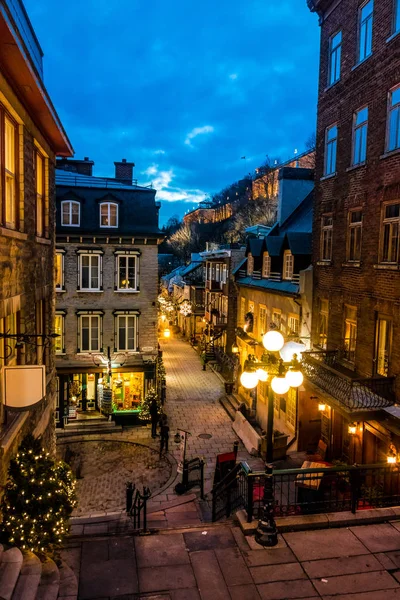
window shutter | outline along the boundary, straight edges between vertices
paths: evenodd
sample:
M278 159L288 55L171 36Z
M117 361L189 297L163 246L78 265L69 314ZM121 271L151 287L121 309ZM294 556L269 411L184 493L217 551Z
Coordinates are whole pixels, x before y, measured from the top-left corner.
M114 315L114 352L117 352L118 350L118 325L119 327L118 319L118 315Z
M81 320L80 316L77 316L77 353L80 353L80 345L81 327Z
M103 290L103 256L101 255L99 255L99 288L102 292Z
M81 262L81 257L79 254L77 257L77 290L80 290L80 280Z
M114 275L114 291L117 291L118 289L119 274L118 271L119 259L118 255L115 256Z
M103 316L101 315L99 315L99 326L100 338L99 342L100 350L101 354L103 351Z
M137 291L140 291L140 259L138 255L136 258L136 274L137 278L136 287Z
M135 326L136 344L136 351L140 350L139 349L139 318L140 317L136 316L135 321Z

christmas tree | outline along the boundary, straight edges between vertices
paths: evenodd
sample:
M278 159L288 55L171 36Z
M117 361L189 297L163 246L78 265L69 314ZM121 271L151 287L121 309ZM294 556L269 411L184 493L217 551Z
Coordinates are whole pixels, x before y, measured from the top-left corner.
M157 402L158 414L161 414L161 403L154 388L150 388L140 406L141 413L140 414L140 419L144 421L151 421L150 411L150 407L154 398Z
M46 553L51 552L61 545L69 529L68 520L76 504L75 493L75 483L70 468L64 463L55 461L42 446L40 441L29 434L23 440L15 458L11 460L8 472L8 479L1 508L3 519L0 529L0 540L22 549L38 553Z

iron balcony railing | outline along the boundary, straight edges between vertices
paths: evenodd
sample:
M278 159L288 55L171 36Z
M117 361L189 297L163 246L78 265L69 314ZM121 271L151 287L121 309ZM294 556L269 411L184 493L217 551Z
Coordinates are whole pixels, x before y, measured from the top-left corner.
M227 325L227 316L225 315L220 315L212 314L211 317L213 326L222 327Z
M357 378L344 373L339 361L339 351L312 351L302 353L303 360L302 365L304 373L311 382L327 392L348 409L352 410L375 409L381 409L395 404L394 377Z
M121 186L134 188L137 187L149 189L152 189L152 185L142 186L138 186L137 178L132 180L132 184L128 181L119 180L114 178L98 177L93 177L89 175L74 175L70 171L65 174L57 172L56 177L56 184L60 186L73 187L78 187L82 186L84 187L107 188L121 188Z

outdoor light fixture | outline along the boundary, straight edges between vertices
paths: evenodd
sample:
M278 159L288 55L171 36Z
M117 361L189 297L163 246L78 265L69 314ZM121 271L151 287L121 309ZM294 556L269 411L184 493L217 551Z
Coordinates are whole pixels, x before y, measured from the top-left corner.
M179 444L181 440L181 437L179 432L177 431L174 436L174 442L177 444Z
M170 330L169 329L165 329L163 333L164 338L169 338L171 334Z
M239 353L239 348L235 342L232 346L232 353L235 354Z
M269 375L264 369L260 368L256 370L256 374L258 378L258 380L262 382L266 382L268 379Z
M302 385L304 377L303 376L302 372L296 368L289 368L285 376L285 378L290 387L296 388Z
M240 381L243 387L247 389L252 389L256 387L259 381L258 377L256 372L251 372L245 371L241 374L240 379Z
M326 409L326 404L322 403L319 403L318 405L318 409L320 412L324 412Z
M282 395L287 393L290 387L290 385L287 380L285 376L276 376L272 379L271 384L272 390L277 394L278 394Z
M390 464L396 464L397 461L396 456L395 454L389 454L387 457L387 463Z
M268 332L263 336L262 342L266 350L272 352L280 351L284 345L284 339L280 331L272 330Z
M302 343L295 342L293 341L289 341L284 344L279 353L281 357L284 362L291 362L294 357L306 351L306 346Z
M354 423L350 423L348 427L348 433L351 435L355 435L357 432L357 425Z

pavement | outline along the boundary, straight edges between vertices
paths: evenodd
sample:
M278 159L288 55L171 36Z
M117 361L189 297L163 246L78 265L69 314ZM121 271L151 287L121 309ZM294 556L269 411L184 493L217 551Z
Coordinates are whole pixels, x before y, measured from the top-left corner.
M222 525L161 532L156 535L140 537L125 536L90 539L73 542L63 551L63 558L79 578L79 600L233 600L380 600L400 600L400 521L386 524L371 525L348 528L287 533L279 537L279 546L269 549L261 548L252 537L245 537L238 527Z

